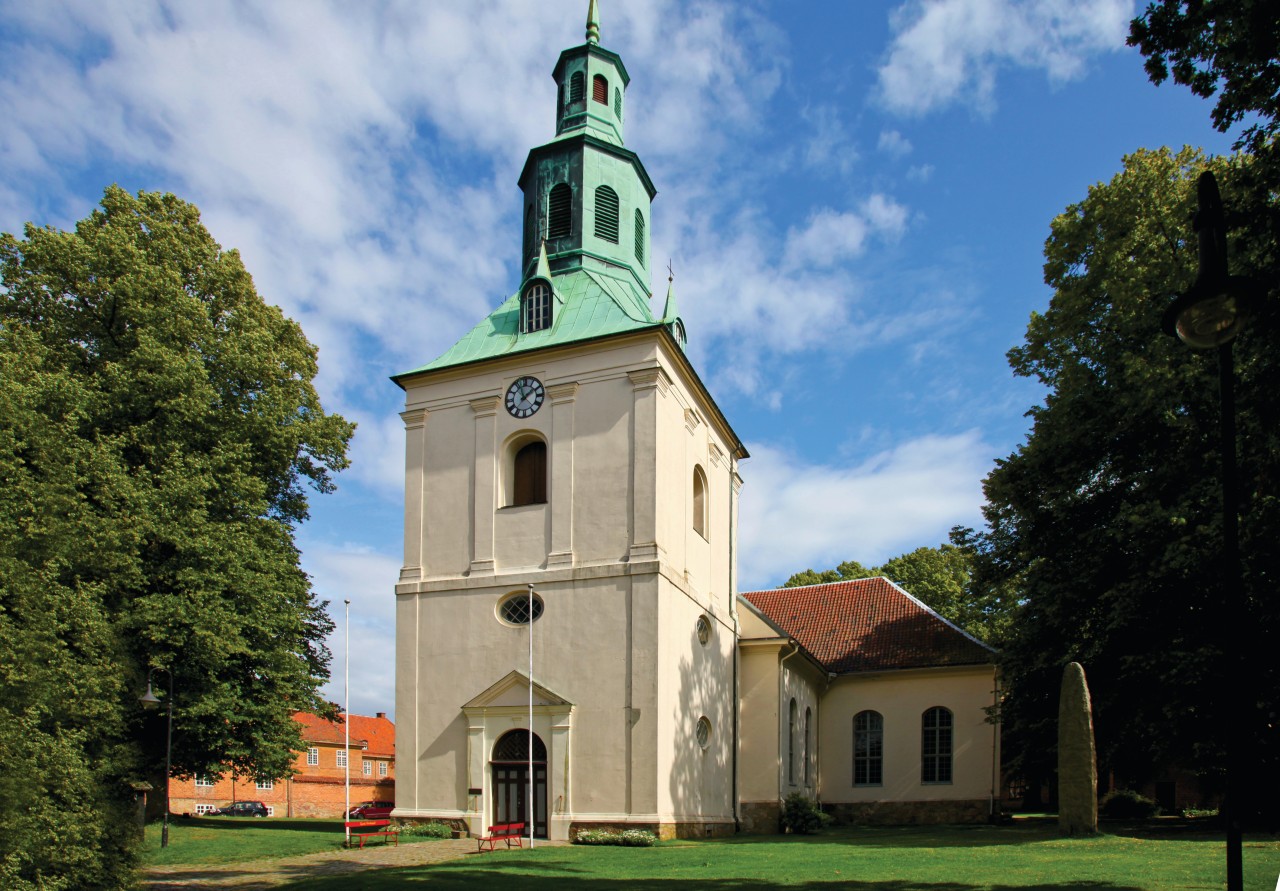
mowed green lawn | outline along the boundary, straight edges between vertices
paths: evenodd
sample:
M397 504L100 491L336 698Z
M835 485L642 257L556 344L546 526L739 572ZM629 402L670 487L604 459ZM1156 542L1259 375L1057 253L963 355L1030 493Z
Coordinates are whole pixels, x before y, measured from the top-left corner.
M695 888L711 891L753 891L776 888L926 891L1206 891L1223 888L1224 845L1220 837L1184 827L1113 828L1093 839L1061 839L1052 824L1021 824L993 827L838 828L814 837L744 837L722 840L665 843L650 849L562 846L488 853L430 866L361 872L355 886L351 875L296 880L286 887L307 891L339 891L411 888L543 891L567 888L600 891ZM251 849L270 850L269 857L285 856L286 839L296 834L324 838L326 831L341 835L334 822L284 821L237 821L244 832L212 829L209 845L231 844L215 860L253 860ZM1246 889L1274 891L1280 871L1280 840L1250 835L1245 848ZM251 834L279 840L250 844ZM332 849L336 839L311 850ZM206 843L194 833L187 844ZM170 858L179 839L171 834ZM165 862L197 862L176 858Z
M170 821L170 845L161 849L161 824L157 822L147 825L143 853L143 864L153 866L188 865L273 859L340 849L344 841L343 821L328 819L177 817ZM401 844L421 839L401 836ZM382 841L370 841L374 846Z

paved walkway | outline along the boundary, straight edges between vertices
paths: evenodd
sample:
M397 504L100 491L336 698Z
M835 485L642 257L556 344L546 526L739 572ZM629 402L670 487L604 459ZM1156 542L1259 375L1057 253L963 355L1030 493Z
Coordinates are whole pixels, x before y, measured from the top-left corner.
M235 889L242 891L273 889L294 881L325 876L350 874L373 868L388 868L427 865L470 856L478 856L476 839L468 838L417 842L398 845L370 844L364 848L343 849L287 858L227 864L206 864L190 866L152 867L145 870L142 886L150 891L175 891L181 889ZM537 846L565 844L538 840Z

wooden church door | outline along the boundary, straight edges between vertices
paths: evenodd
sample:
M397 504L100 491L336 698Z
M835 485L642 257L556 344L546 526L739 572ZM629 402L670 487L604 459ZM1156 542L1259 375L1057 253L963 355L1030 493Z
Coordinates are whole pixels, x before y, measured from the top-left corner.
M530 823L529 792L529 732L525 730L512 730L502 736L495 744L491 761L494 799L493 824L521 822ZM547 775L545 746L539 737L533 734L533 818L535 838L547 838Z

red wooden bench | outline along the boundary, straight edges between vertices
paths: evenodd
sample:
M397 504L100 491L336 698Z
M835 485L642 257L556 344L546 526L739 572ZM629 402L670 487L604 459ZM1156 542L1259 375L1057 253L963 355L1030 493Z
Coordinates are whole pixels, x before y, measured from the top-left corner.
M523 847L522 840L526 823L520 822L516 823L500 824L489 826L485 835L477 837L478 845L478 852L485 850L487 844L488 850L493 851L498 841L505 841L509 849L513 843L518 847Z
M398 847L398 830L389 828L392 823L389 819L380 820L348 821L343 824L348 832L348 846L359 838L359 848L363 848L365 841L369 838L375 836L381 836L393 839Z

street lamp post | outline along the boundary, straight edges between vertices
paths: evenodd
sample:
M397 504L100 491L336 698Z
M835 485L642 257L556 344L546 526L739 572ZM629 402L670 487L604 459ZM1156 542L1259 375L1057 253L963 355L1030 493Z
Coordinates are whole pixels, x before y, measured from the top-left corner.
M159 704L159 700L152 691L152 676L156 670L165 672L169 678L169 685L167 701L166 753L164 783L164 807L162 821L161 848L167 847L168 843L169 817L170 806L169 797L169 787L171 764L172 723L173 709L173 675L167 668L152 668L148 671L147 682L147 690L140 700L144 708L154 708Z
M1238 533L1238 496L1235 417L1233 341L1244 323L1254 289L1248 279L1228 275L1225 216L1216 180L1207 170L1197 180L1198 210L1192 222L1198 238L1199 268L1195 284L1168 307L1163 318L1165 331L1195 349L1218 349L1223 525L1222 562L1224 629L1242 617L1244 602ZM1223 811L1227 836L1227 891L1242 891L1242 834L1238 796L1241 786L1239 754L1240 697L1234 686L1245 676L1233 663L1232 645L1224 633L1222 644L1224 664L1226 712L1225 731L1225 783Z

